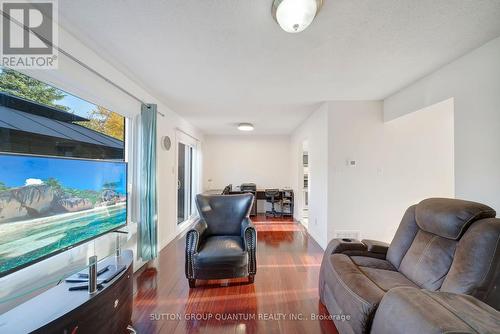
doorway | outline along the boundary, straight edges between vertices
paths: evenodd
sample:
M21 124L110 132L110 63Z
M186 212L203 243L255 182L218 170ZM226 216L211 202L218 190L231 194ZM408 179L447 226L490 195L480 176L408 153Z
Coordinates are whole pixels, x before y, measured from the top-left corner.
M307 229L308 225L308 220L309 214L308 216L309 188L309 181L310 175L309 162L309 158L308 141L306 140L302 142L301 159L301 163L302 161L301 167L299 170L300 178L300 182L302 190L302 201L301 205L302 209L300 213L301 216L300 221Z

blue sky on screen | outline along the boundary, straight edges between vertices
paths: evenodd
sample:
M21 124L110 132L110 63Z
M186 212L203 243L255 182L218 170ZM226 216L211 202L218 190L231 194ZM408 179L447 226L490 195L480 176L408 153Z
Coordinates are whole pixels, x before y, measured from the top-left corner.
M103 185L108 182L119 182L116 191L125 195L126 181L126 167L125 163L53 158L6 155L0 154L0 181L9 187L19 187L28 184L35 184L52 177L58 180L64 187L85 190L92 190L99 191L103 189Z

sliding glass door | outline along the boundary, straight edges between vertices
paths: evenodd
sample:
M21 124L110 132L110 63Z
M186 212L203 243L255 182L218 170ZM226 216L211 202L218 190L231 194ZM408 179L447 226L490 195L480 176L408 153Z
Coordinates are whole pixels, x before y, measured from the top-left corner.
M194 198L197 192L197 172L196 153L197 141L182 134L179 134L177 142L177 225L189 219L193 215L195 214L195 207Z

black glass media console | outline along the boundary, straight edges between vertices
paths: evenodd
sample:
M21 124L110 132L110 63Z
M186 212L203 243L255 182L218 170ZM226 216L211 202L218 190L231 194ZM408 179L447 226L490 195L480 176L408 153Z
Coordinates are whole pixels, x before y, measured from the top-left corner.
M86 285L87 279L84 271L72 276L65 281L18 306L0 316L0 333L91 333L127 333L127 327L131 325L131 321L133 298L133 253L129 250L124 250L117 256L111 256L101 261L98 265L98 271L102 272L97 277L97 283L102 287L90 295L87 289L73 289L79 284Z

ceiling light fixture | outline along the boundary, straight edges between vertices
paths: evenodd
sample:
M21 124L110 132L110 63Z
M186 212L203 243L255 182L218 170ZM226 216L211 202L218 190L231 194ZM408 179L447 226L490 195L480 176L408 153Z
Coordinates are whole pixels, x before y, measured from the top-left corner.
M237 128L241 131L253 131L254 129L254 128L253 124L249 123L239 123Z
M284 31L291 33L297 33L302 31L308 27L312 22L322 6L323 0L273 0L272 11L273 17Z

